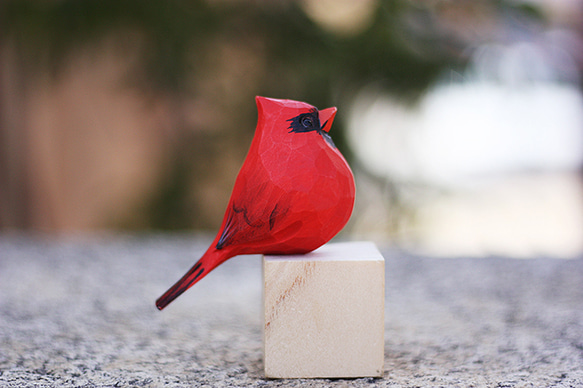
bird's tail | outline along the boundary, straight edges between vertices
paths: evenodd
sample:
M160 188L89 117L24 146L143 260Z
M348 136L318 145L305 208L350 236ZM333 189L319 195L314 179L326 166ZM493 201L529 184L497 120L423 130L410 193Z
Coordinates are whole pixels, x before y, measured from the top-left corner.
M193 265L193 266L185 275L170 288L160 297L156 300L156 306L159 310L163 309L184 292L199 281L220 264L226 260L224 252L211 248Z

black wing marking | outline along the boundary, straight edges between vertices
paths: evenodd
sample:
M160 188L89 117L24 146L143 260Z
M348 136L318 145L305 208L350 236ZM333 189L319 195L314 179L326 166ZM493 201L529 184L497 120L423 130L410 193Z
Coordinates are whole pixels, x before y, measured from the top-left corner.
M261 227L265 223L260 221L252 222L249 218L247 214L247 210L244 206L238 207L233 204L229 213L228 218L220 238L216 245L216 249L222 249L225 245L230 245L232 241L233 235L241 229L242 225L237 225L233 224L236 214L241 214L245 223L248 227L257 228Z
M238 235L237 240L242 239L248 242L256 238L266 232L273 230L277 221L287 213L288 207L282 207L278 202L274 207L270 213L267 222L261 220L251 221L248 216L248 210L243 206L237 207L233 204L229 212L229 214L220 238L216 245L216 249L221 249L233 243L236 235ZM268 223L268 229L263 227ZM234 221L237 218L239 222ZM261 230L262 228L268 230Z

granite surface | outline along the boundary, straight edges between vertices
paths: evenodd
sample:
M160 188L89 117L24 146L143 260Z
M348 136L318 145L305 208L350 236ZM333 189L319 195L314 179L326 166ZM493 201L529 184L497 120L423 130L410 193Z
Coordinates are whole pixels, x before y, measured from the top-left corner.
M565 260L549 258L522 260L499 258L423 258L396 250L382 250L386 259L385 366L384 378L291 380L268 380L263 377L261 301L261 262L259 256L238 257L227 262L161 312L154 307L154 300L190 267L210 242L210 236L170 235L115 236L55 238L0 234L0 387L229 387L233 386L372 387L454 387L583 387L583 259Z

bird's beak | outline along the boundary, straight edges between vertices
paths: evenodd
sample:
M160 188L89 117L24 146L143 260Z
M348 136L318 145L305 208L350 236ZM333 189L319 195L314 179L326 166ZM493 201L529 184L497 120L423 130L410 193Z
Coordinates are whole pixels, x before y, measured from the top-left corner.
M322 130L327 133L330 129L336 113L338 108L334 107L333 107L325 109L319 111L319 119L322 126L321 129Z

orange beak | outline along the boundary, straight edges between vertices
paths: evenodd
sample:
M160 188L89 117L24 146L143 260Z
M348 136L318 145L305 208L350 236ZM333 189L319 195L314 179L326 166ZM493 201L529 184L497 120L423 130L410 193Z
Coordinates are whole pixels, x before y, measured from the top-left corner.
M330 129L334 119L337 109L336 107L333 107L322 110L319 111L319 117L321 128L324 132L328 133Z

